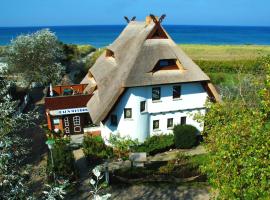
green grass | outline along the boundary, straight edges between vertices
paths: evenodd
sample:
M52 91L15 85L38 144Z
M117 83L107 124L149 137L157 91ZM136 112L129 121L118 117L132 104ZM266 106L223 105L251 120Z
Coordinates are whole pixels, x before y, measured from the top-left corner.
M192 59L197 60L249 60L253 60L259 57L263 56L270 55L270 46L250 45L209 45L185 44L181 44L180 46Z

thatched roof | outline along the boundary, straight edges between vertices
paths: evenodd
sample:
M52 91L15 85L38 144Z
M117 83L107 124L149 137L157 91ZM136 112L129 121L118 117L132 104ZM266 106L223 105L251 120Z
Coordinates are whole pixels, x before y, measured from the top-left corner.
M94 94L87 104L92 120L96 124L105 119L112 108L125 89L129 87L176 83L197 82L210 82L209 78L173 41L161 26L160 26L167 35L168 39L147 39L148 36L158 25L153 22L147 24L144 22L131 21L125 28L118 38L110 45L106 48L114 53L113 57L106 57L106 51L101 55L81 83L87 83L89 84L86 90L93 91ZM179 61L183 69L181 70L158 71L153 74L153 70L157 62L162 59L175 59Z

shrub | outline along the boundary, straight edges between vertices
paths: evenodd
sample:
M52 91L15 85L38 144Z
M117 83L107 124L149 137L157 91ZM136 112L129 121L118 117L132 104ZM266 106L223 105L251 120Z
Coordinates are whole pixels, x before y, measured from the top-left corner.
M175 145L177 148L186 149L193 147L196 144L197 140L197 135L198 131L194 126L190 125L176 125L173 130L174 135L174 139Z
M113 147L114 153L118 158L127 159L128 159L129 153L131 149L132 148L138 145L138 140L133 140L129 137L121 137L117 135L113 135L113 133L110 138L109 142Z
M56 177L57 178L61 178L69 180L73 180L76 179L78 174L75 165L75 161L74 156L72 152L72 149L67 145L68 143L67 141L60 139L55 141L57 142L54 144L54 148L52 150L53 159L54 165L52 165L52 161L50 152L49 154L47 162L47 173L49 181L53 181L53 173L55 173Z
M101 136L86 136L84 137L83 146L83 151L86 157L90 160L97 161L108 158L113 156L113 149L110 147L106 146Z
M145 152L150 155L152 155L166 151L174 147L174 138L172 134L168 135L158 135L150 137L143 143L134 148L135 151L138 152Z

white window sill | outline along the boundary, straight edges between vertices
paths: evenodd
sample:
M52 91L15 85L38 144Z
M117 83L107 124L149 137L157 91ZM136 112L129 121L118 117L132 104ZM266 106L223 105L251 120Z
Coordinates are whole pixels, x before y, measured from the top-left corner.
M157 132L161 131L161 129L153 129L153 132Z
M145 111L139 112L142 114L143 114L147 113L146 109Z
M134 121L134 119L132 118L125 118L124 121Z
M152 103L159 103L163 101L160 100L152 100Z
M182 100L182 98L173 98L173 101L177 101Z
M168 127L167 130L173 130L173 127Z

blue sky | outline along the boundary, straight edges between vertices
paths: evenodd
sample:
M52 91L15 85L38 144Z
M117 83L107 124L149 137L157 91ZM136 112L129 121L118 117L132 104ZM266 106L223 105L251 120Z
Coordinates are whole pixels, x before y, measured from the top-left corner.
M227 25L270 26L270 0L104 0L28 0L0 0L0 26L32 26L65 25L86 25L109 24L124 24L123 16L137 16L137 20L143 20L150 12L156 15L167 14L164 24L195 25Z

